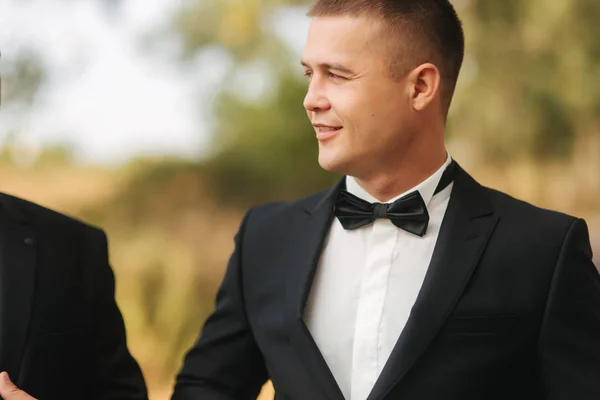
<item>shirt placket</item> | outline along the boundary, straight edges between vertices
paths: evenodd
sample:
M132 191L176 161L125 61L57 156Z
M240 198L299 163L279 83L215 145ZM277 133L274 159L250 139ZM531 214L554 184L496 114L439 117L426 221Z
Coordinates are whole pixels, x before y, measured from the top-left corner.
M363 400L367 398L378 377L378 359L380 351L380 345L379 341L382 317L389 279L392 257L397 238L398 229L388 220L376 220L372 226L360 291L354 337L352 369L351 400Z

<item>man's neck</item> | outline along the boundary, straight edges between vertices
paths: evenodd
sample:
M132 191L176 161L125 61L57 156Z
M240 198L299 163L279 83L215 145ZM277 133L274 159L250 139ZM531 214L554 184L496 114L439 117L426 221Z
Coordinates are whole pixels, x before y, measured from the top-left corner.
M431 156L423 159L427 162L416 163L410 162L405 165L395 167L388 171L382 171L363 179L356 177L357 183L368 193L381 202L386 202L413 188L435 173L445 162L447 158L447 154L446 149L435 157Z

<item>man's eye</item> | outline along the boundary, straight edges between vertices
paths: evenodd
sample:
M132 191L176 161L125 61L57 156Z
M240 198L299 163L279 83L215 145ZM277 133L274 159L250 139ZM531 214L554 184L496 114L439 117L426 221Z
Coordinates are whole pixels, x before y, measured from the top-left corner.
M313 73L310 71L305 71L304 74L304 76L310 79L312 77Z
M345 79L342 76L335 74L331 72L328 73L328 74L330 78L337 79Z

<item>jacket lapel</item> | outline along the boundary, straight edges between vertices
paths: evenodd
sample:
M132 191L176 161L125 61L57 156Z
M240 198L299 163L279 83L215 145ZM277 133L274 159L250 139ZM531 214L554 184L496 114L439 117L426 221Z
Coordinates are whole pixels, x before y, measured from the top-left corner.
M457 169L451 196L425 279L407 323L392 352L389 359L367 400L382 399L402 378L414 364L437 333L454 308L466 286L480 258L498 219L493 213L486 190L476 182L457 165Z
M35 278L36 256L36 242L33 231L27 224L25 217L16 206L13 199L6 195L0 193L0 241L1 245L0 270L0 369L8 372L13 381L17 382L27 334L32 305Z
M320 352L303 319L303 314L325 239L331 225L333 217L333 207L335 196L343 182L343 180L324 194L317 204L305 209L295 222L292 240L293 246L289 256L293 263L288 279L286 289L286 302L284 310L287 323L289 337L305 367L324 394L326 398L333 400L343 400L343 395L336 382L334 377Z

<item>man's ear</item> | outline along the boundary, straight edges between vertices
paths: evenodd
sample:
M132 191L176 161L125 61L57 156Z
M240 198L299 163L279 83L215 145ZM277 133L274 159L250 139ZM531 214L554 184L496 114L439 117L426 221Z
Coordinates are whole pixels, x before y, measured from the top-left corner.
M408 81L410 86L411 102L412 106L415 111L421 111L427 108L439 95L441 76L437 67L433 64L429 63L425 63L416 68L409 74Z

